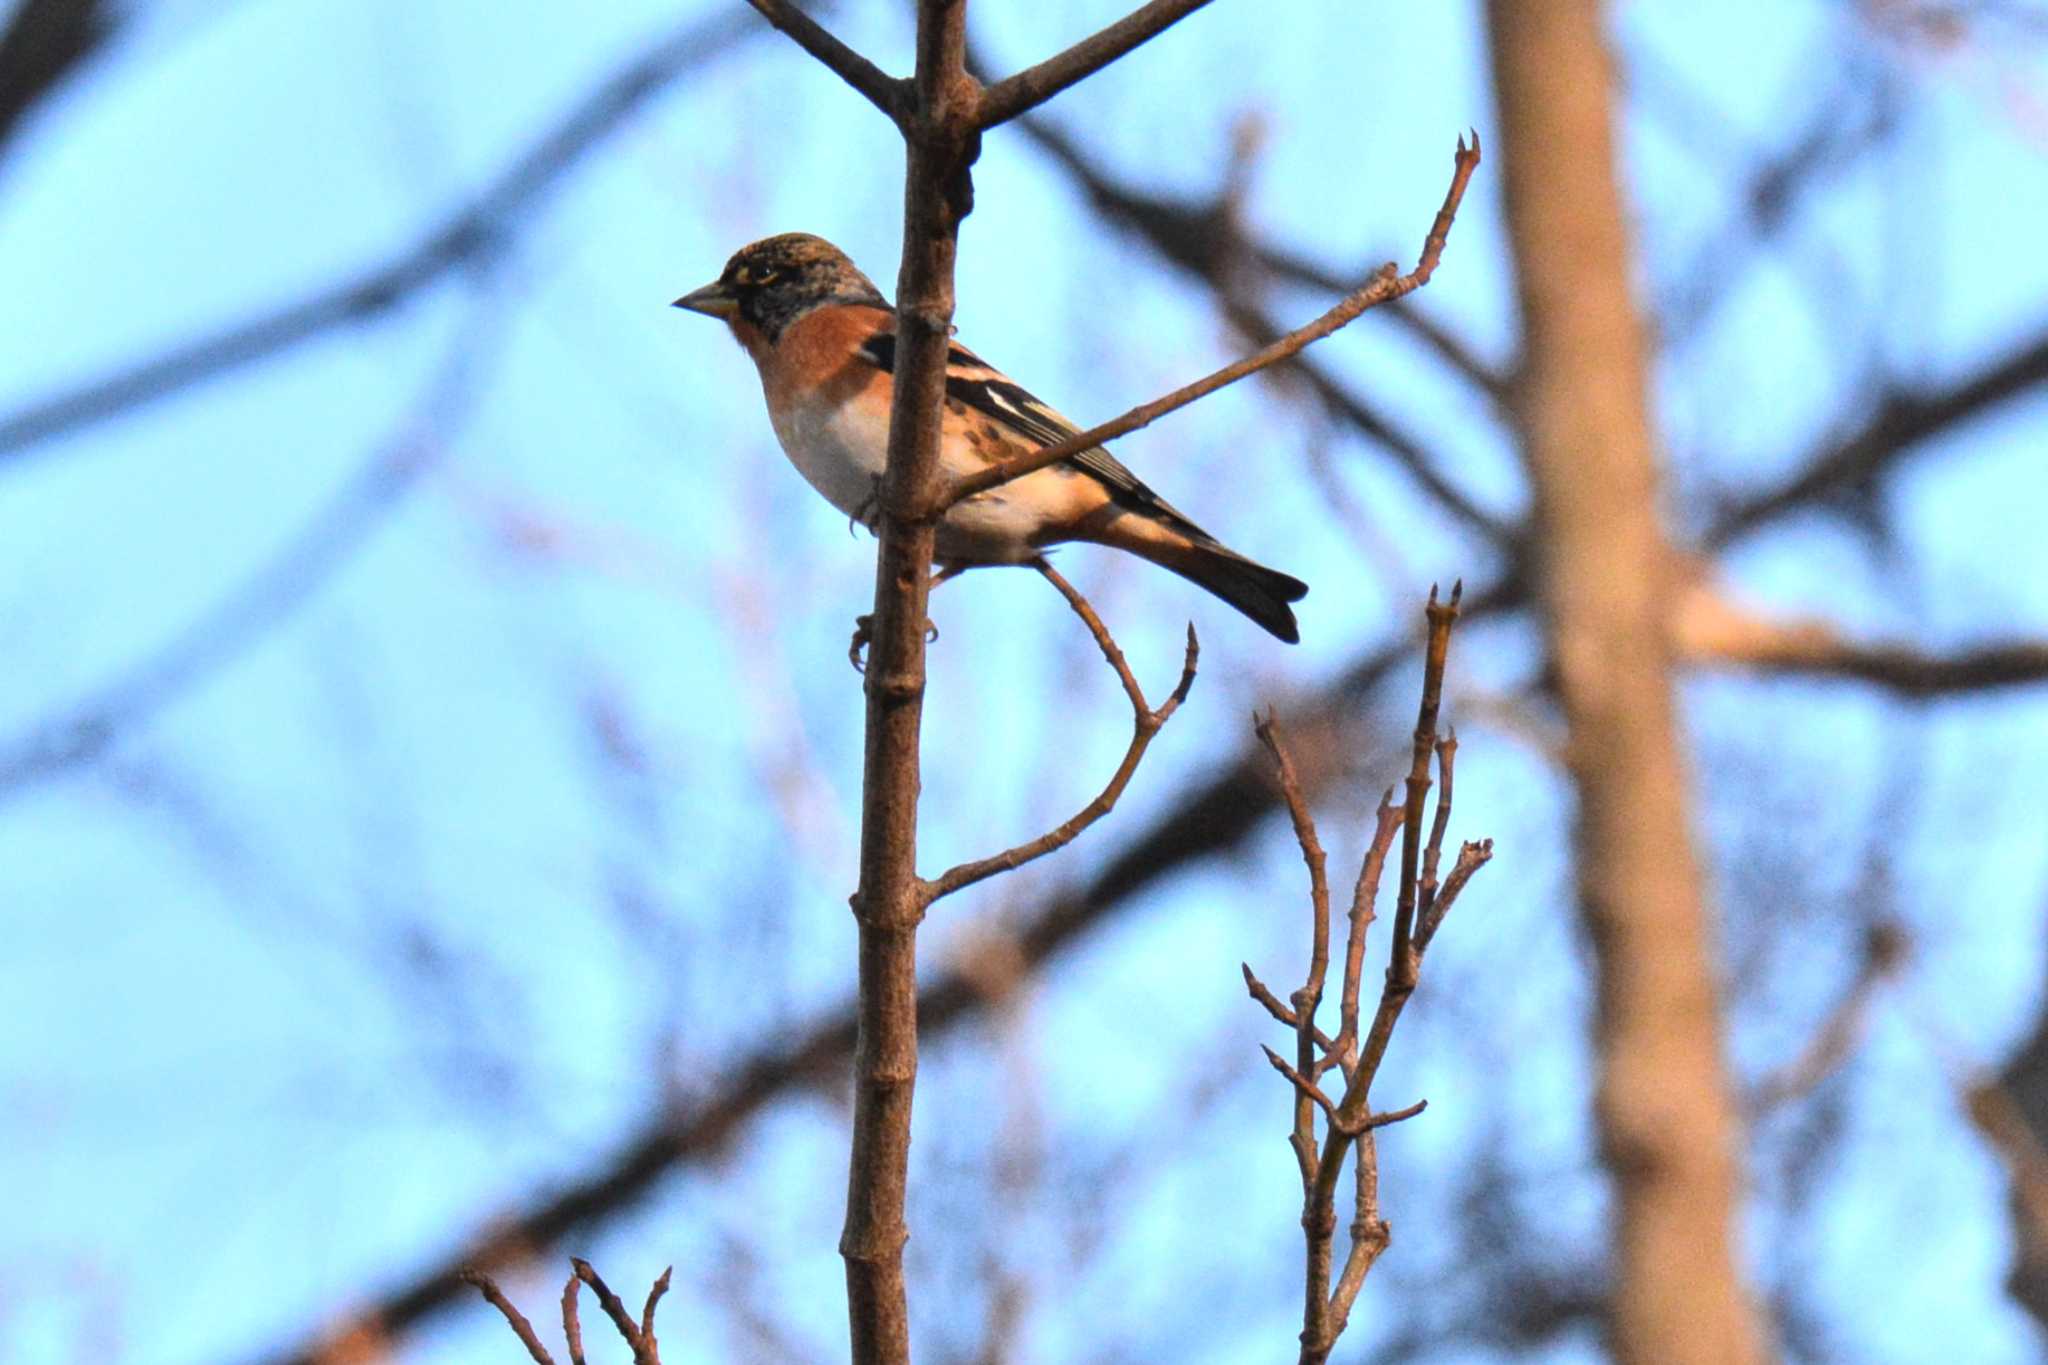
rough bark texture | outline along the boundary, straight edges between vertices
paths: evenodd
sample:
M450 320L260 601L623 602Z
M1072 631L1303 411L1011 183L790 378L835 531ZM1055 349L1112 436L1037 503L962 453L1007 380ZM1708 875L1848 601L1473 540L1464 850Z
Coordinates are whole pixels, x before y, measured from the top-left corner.
M1516 262L1526 361L1518 398L1526 459L1535 491L1541 591L1569 732L1568 764L1579 798L1579 903L1598 961L1598 1129L1617 1195L1611 1340L1617 1361L1727 1365L1760 1359L1764 1348L1731 1240L1740 1194L1737 1121L1719 1051L1719 1009L1703 889L1689 829L1686 771L1676 725L1666 615L1672 561L1660 525L1643 337L1629 287L1629 252L1609 118L1615 90L1596 0L1490 0L1491 41L1505 166L1506 211Z

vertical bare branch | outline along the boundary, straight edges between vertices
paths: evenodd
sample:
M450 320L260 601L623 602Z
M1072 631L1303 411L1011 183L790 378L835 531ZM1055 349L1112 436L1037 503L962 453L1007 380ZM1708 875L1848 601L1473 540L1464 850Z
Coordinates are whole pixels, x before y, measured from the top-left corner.
M1421 1114L1427 1102L1375 1115L1368 1096L1393 1028L1414 987L1428 935L1414 932L1422 867L1437 868L1448 822L1448 803L1442 803L1425 851L1418 841L1430 756L1436 753L1448 789L1453 743L1437 741L1436 722L1451 630L1457 617L1459 592L1441 605L1431 590L1423 692L1415 735L1415 761L1405 810L1381 800L1373 836L1354 888L1338 1036L1328 1041L1313 1026L1328 969L1329 904L1324 853L1282 738L1270 715L1255 726L1279 771L1280 785L1310 874L1312 923L1309 977L1289 1007L1280 1003L1247 966L1243 973L1254 999L1297 1034L1297 1061L1291 1065L1270 1048L1264 1050L1271 1065L1290 1082L1295 1096L1290 1142L1296 1153L1303 1187L1304 1292L1301 1365L1322 1365L1331 1353L1371 1267L1390 1242L1390 1229L1379 1213L1376 1128ZM1365 1051L1353 1058L1360 1020L1359 985L1365 939L1378 884L1396 832L1406 829L1397 928L1385 984ZM1337 1187L1347 1155L1353 1158L1354 1191L1349 1253L1333 1285ZM1432 906L1431 928L1442 919L1471 873L1484 861L1491 844L1468 844ZM1347 1083L1341 1100L1333 1101L1316 1081L1331 1069L1340 1069ZM1315 1126L1317 1111L1324 1115L1326 1134L1318 1151Z
M913 99L898 121L907 142L904 246L897 293L897 368L886 471L880 494L879 544L869 666L865 674L866 728L859 885L851 901L859 931L855 1099L847 1210L839 1248L846 1264L852 1358L856 1365L904 1364L909 1359L909 1323L902 1255L908 1232L904 1214L917 1044L916 931L925 905L916 863L919 750L925 678L926 606L936 527L935 507L944 370L954 303L953 277L959 223L971 207L970 168L979 147L974 121L977 88L964 71L965 0L920 0Z
M1579 899L1598 971L1599 1126L1605 1159L1617 1187L1612 1349L1617 1361L1730 1365L1760 1358L1761 1335L1731 1239L1740 1188L1738 1123L1720 1053L1720 1018L1701 878L1692 847L1685 774L1672 695L1667 576L1672 557L1659 522L1644 348L1633 301L1626 218L1614 170L1613 79L1598 0L1490 0L1491 48L1506 157L1505 207L1515 259L1525 353L1521 408L1525 460L1534 486L1542 595L1569 736L1567 762L1579 796Z
M1310 877L1311 952L1304 985L1291 996L1297 1038L1296 1061L1290 1071L1269 1051L1270 1060L1296 1083L1297 1093L1291 1141L1305 1183L1314 1179L1316 1157L1313 1104L1318 1103L1334 1117L1334 1108L1313 1084L1317 1071L1315 1020L1327 975L1330 903L1327 876L1327 861L1292 761L1281 740L1276 715L1269 709L1264 719L1255 718L1255 734L1274 759L1285 804Z

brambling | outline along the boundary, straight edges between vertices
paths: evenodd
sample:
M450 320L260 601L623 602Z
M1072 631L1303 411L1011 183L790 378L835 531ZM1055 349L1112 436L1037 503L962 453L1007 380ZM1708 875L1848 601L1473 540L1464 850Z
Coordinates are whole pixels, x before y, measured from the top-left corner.
M872 527L878 481L885 467L896 346L894 308L839 249L817 236L792 232L757 241L734 254L716 281L676 299L673 305L722 319L758 367L772 427L788 457L811 485L840 511ZM948 509L937 532L935 557L943 578L977 565L1031 563L1050 545L1080 540L1123 549L1179 574L1217 596L1286 643L1300 638L1290 604L1307 594L1306 584L1229 550L1145 485L1100 446L965 500ZM958 478L1020 451L1042 448L1078 430L1068 420L964 346L949 347L940 462L945 477Z

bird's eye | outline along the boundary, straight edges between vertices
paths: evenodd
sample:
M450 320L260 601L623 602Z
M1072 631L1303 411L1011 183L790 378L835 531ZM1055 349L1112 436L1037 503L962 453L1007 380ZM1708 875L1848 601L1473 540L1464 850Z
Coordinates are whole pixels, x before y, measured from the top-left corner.
M757 286L764 287L772 285L782 277L783 271L771 268L760 272L751 282Z

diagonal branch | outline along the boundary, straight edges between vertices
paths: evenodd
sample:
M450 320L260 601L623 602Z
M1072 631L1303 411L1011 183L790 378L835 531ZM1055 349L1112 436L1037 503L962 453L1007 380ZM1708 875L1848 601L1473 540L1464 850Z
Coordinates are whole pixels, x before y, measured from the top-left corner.
M1460 137L1451 186L1427 236L1416 268L1402 276L1391 263L1319 318L1258 351L1168 395L1139 406L1113 420L1044 447L997 463L953 483L942 504L948 506L1147 426L1154 420L1294 355L1313 342L1330 335L1373 307L1406 295L1427 284L1438 262L1467 183L1481 158L1476 132L1469 148Z
M30 111L104 48L118 27L129 20L129 9L99 0L25 0L14 8L0 34L0 149L12 141Z
M654 44L601 83L508 166L479 196L397 256L346 281L38 400L0 417L0 461L21 456L30 446L104 422L172 394L264 360L335 329L386 315L459 267L489 260L508 249L520 218L575 165L675 79L710 62L759 30L737 14L724 13L686 26Z
M1926 441L2018 397L2048 386L2048 335L2036 337L1958 384L1930 391L1906 391L1891 393L1856 433L1805 460L1793 474L1774 486L1745 496L1722 511L1702 537L1704 546L1717 550L1760 529L1789 510L1819 502L1830 495L1867 483Z
M1192 624L1188 628L1183 669L1178 683L1164 704L1151 709L1120 649L1087 600L1044 559L1032 565L1060 592L1091 633L1107 661L1119 677L1132 708L1134 733L1123 759L1102 791L1076 814L1048 833L992 856L959 865L924 885L923 898L925 906L985 879L1012 870L1066 846L1090 826L1110 813L1134 774L1151 741L1185 699L1195 678L1199 647Z
M895 122L901 123L912 93L908 82L888 75L855 50L846 45L804 11L786 0L747 0L751 7Z
M1112 63L1209 2L1205 0L1151 0L1138 10L1048 59L989 86L982 96L979 118L984 129L1002 124L1033 108Z
M1246 257L1275 279L1330 295L1348 291L1351 279L1284 248L1247 236L1228 189L1200 200L1161 197L1114 178L1102 162L1084 152L1067 133L1042 116L1022 119L1020 128L1075 180L1099 215L1140 237L1168 261L1198 278L1226 302L1233 296L1232 276ZM1409 300L1392 300L1379 311L1405 329L1505 413L1511 397L1508 377L1444 327L1424 314Z
M497 1309L537 1365L554 1365L553 1358L539 1338L529 1319L513 1304L491 1277L474 1270L463 1272L460 1277L462 1281L477 1289L487 1302Z
M418 398L369 460L284 544L211 606L108 686L0 743L0 802L30 783L91 761L264 638L333 577L445 455L461 413L472 402L504 336L500 307L487 290L484 304L463 326Z

